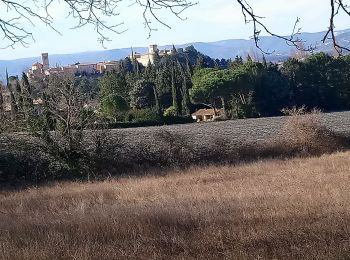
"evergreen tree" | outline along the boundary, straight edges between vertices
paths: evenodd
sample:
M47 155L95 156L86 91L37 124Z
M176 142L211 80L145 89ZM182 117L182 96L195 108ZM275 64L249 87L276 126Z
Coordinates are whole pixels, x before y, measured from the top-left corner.
M178 67L179 66L181 70L182 82L182 114L185 115L189 115L191 111L191 103L189 93L189 89L191 85L191 74L188 61L186 58L186 70L184 69L183 68L179 61L178 63Z
M179 115L179 107L177 97L177 90L175 82L175 70L174 61L172 62L171 73L171 79L172 97L172 105L175 111L176 111L176 115Z
M33 103L32 88L29 82L27 75L24 73L22 73L21 87L22 105L22 110L24 114L25 120L28 123L30 123L30 121L33 115L34 109Z

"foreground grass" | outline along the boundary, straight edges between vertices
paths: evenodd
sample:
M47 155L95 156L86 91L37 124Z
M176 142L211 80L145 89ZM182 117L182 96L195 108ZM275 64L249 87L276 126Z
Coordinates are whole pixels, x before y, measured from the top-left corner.
M318 158L283 161L268 161L239 166L232 166L193 168L183 172L171 171L162 177L156 176L115 180L97 183L69 183L18 192L5 192L0 195L0 259L262 259L344 259L350 257L350 153L339 153Z

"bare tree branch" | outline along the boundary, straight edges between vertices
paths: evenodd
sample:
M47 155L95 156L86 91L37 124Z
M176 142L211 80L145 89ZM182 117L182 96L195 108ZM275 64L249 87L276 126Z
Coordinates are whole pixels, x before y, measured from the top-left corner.
M46 25L58 32L54 26L54 21L53 12L54 4L60 3L67 7L67 17L71 17L77 22L72 28L78 28L90 25L93 26L98 35L98 39L102 45L109 40L107 35L109 31L116 34L122 33L126 30L119 30L123 22L112 24L104 19L118 16L121 9L120 4L126 2L126 0L21 0L17 1L11 0L0 0L0 10L5 13L0 18L0 36L6 44L2 48L14 47L18 45L28 46L30 40L34 40L33 34L28 26L38 22ZM170 28L170 25L159 17L160 10L165 10L182 20L187 19L182 16L183 11L197 3L191 0L130 0L129 8L135 5L141 7L143 10L141 14L144 20L144 23L149 32L149 37L156 28L152 24L153 21L166 27ZM241 9L245 22L253 24L253 37L256 47L266 54L271 54L274 50L263 50L259 43L261 34L264 33L282 39L288 44L299 50L301 46L305 46L303 39L298 38L301 30L298 26L301 19L297 18L292 29L290 36L285 36L275 33L268 28L263 21L264 17L256 14L247 0L235 0ZM324 44L327 40L331 40L335 50L341 55L344 51L350 52L350 47L341 45L336 41L335 24L335 18L340 14L344 14L350 17L350 6L346 4L346 0L330 0L330 14L329 27L322 41ZM312 51L316 48L312 46L306 46L302 51Z
M28 24L33 27L35 23L39 22L48 26L53 30L59 33L54 24L53 9L55 4L59 3L64 4L67 8L67 16L76 20L76 24L71 28L81 28L89 25L93 26L98 35L98 39L102 45L109 40L107 33L110 32L117 34L123 33L126 30L118 30L123 22L112 24L104 20L118 16L120 8L119 4L127 0L31 0L22 0L18 1L6 0L0 0L0 10L7 12L0 15L0 36L6 44L0 48L14 47L18 45L29 46L29 40L34 40L32 32L28 28ZM180 16L184 10L196 4L188 0L133 0L135 4L143 8L142 14L146 28L148 28L149 34L156 29L151 27L152 19L160 24L170 28L168 24L159 18L158 13L161 10L166 10L180 19L185 19Z
M277 34L273 32L265 25L263 21L264 17L255 14L253 9L249 3L245 0L236 0L240 7L246 23L253 23L253 34L252 38L254 39L256 47L264 53L269 54L274 53L267 50L263 50L259 43L260 39L260 35L262 31L272 36L285 40L288 45L294 46L297 50L304 51L312 51L316 50L314 46L301 47L305 41L299 38L301 28L297 28L297 27L301 19L297 18L290 36L284 36ZM332 41L334 48L340 56L344 50L350 52L350 48L346 46L342 46L337 42L335 30L335 23L334 19L341 11L350 17L350 8L346 3L345 5L345 0L330 0L330 20L329 27L322 41L324 43L328 40Z

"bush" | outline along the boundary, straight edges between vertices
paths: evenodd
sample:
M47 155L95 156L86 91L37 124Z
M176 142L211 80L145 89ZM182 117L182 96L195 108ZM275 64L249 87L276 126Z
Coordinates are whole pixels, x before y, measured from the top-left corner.
M167 116L163 117L163 124L167 125L178 124L183 124L194 123L194 121L192 117L190 116Z
M158 114L156 109L154 108L147 108L143 109L138 109L132 110L127 113L125 117L125 121L128 122L133 122L135 123L149 121L160 121L161 119L161 118Z
M164 111L164 116L176 116L177 112L175 107L173 106L172 106L168 108Z
M159 126L164 125L183 124L187 124L192 123L195 121L189 116L167 116L160 118L151 120L151 117L148 121L146 117L142 119L132 119L134 120L127 122L123 122L111 123L110 122L109 127L114 129L119 128L127 128L140 127Z
M283 145L289 146L294 153L310 155L318 155L337 151L345 149L348 145L348 138L344 136L335 133L322 124L320 117L320 111L315 109L310 112L306 111L304 107L303 108L290 111L282 131L281 141Z

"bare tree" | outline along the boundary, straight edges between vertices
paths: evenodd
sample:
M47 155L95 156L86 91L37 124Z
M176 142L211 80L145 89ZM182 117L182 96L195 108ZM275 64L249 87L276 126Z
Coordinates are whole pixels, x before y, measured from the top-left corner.
M302 41L298 43L298 47L297 48L292 50L291 55L294 58L298 60L303 60L308 57L310 53L307 51L306 50L306 49L303 42Z
M295 22L290 36L284 36L277 34L272 31L265 25L263 21L264 17L259 15L255 13L253 7L249 4L247 0L235 0L239 5L241 9L246 23L251 23L253 26L253 38L255 42L256 47L265 53L272 53L268 50L264 50L259 46L260 37L261 33L266 33L272 36L285 40L287 44L294 46L297 50L308 51L312 51L315 49L313 46L309 46L305 47L304 44L299 44L304 41L299 38L301 28L297 28L300 21L298 17ZM329 26L326 33L321 41L324 43L328 40L332 41L334 48L339 55L341 55L343 51L350 51L350 47L344 46L339 45L336 39L335 27L335 18L342 12L349 16L350 16L350 6L346 4L346 0L330 0L330 5Z
M1 47L14 47L18 44L28 46L28 40L33 37L32 32L23 25L28 23L33 24L38 21L45 24L55 31L54 18L52 15L54 4L61 3L67 7L67 16L72 17L76 20L75 28L83 27L89 25L93 25L97 33L102 44L109 40L106 34L107 31L119 34L124 31L119 29L123 22L111 24L103 19L118 16L121 4L126 2L126 0L23 0L16 1L10 0L0 0L0 10L6 10L6 13L0 15L0 33L7 44ZM264 22L264 17L255 13L254 8L250 5L248 0L234 0L242 12L246 23L251 23L253 26L253 37L256 47L266 54L272 52L269 50L263 50L259 44L261 34L265 33L283 40L288 44L299 50L303 47L305 51L314 51L314 46L306 46L300 44L303 40L299 38L300 30L298 25L301 19L297 18L292 29L290 36L279 35L268 28ZM138 6L143 8L142 15L144 19L144 23L150 34L156 29L152 25L152 21L156 21L160 24L171 28L168 24L159 17L160 10L166 10L180 19L184 19L181 15L184 10L196 4L196 2L189 0L130 0L129 7ZM335 24L335 18L342 13L350 16L350 6L345 2L348 0L329 0L330 7L329 20L329 25L322 41L331 40L337 53L340 54L346 51L350 51L350 47L341 45L336 41Z
M89 118L84 107L84 95L78 91L74 84L74 78L70 77L53 76L51 77L47 88L43 94L43 99L42 110L38 112L42 119L39 126L40 131L44 138L48 138L47 140L49 144L55 144L57 151L66 158L70 159L78 156L81 150L84 128L87 123ZM50 129L55 131L49 133Z
M0 19L0 34L6 44L1 48L14 47L19 44L24 46L28 46L28 40L33 39L33 33L24 25L29 24L33 25L38 22L42 23L48 26L52 29L58 32L54 26L54 19L53 14L54 5L58 3L66 6L67 10L67 16L75 19L77 24L72 28L76 28L93 25L99 37L99 40L102 44L110 39L106 36L106 31L119 34L124 31L119 29L123 22L111 24L103 20L108 17L114 17L119 15L120 5L127 0L33 0L0 0L0 8L1 12ZM158 18L159 11L165 9L180 19L184 19L181 16L182 12L189 7L197 4L188 0L133 0L128 2L130 7L136 6L140 6L144 9L142 15L144 19L145 26L149 31L150 35L155 28L151 26L152 19L163 25L169 27L169 25Z

